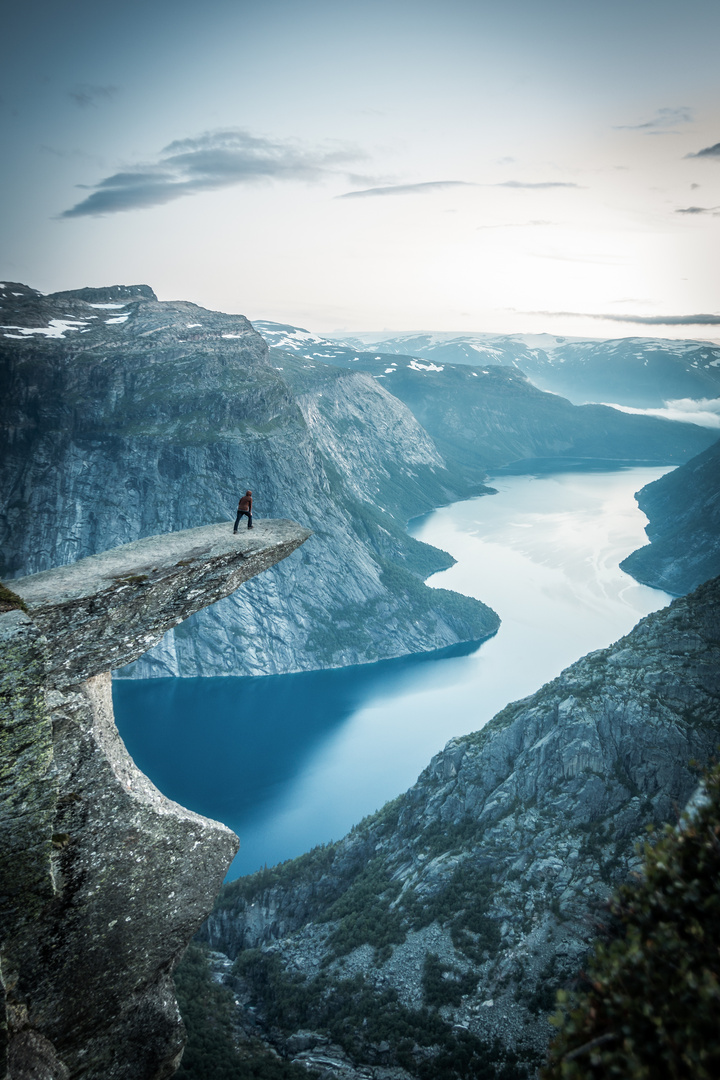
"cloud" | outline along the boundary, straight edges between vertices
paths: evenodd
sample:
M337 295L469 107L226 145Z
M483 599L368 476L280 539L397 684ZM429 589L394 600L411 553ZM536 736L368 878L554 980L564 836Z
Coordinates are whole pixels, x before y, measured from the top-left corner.
M540 219L523 222L503 223L483 225L476 227L476 231L494 229L517 228L526 228L552 225L553 221Z
M112 100L118 92L118 87L111 85L77 84L68 91L68 95L78 107L82 108L92 106L96 107L101 102Z
M455 180L438 181L390 185L363 189L345 193L336 197L341 199L427 193L437 190L459 187L503 187L517 189L579 188L579 184L568 182L523 182L515 180L510 180L492 184L482 184L474 182Z
M653 416L676 421L692 423L705 428L720 429L720 398L710 399L686 399L665 400L663 408L642 409L610 403L605 403L618 410L627 413Z
M691 215L699 215L708 214L718 216L719 207L706 208L694 206L683 208L677 208L674 212L678 214Z
M658 109L655 116L649 120L636 124L615 126L614 130L622 130L641 131L647 134L669 134L676 133L676 126L693 122L693 111L689 108L684 106L673 108L662 108Z
M310 148L292 140L276 140L255 136L242 129L226 129L172 142L162 150L156 163L131 167L103 179L89 189L92 193L60 216L66 218L114 213L162 205L188 195L243 184L274 180L317 182L342 170L341 166L364 156L359 151L342 147Z
M514 180L509 180L490 185L496 187L502 187L518 189L537 189L560 188L578 188L581 186L572 182L525 182Z
M536 316L589 318L599 320L647 325L675 326L688 325L720 325L720 315L714 314L706 314L667 316L643 316L639 315L557 311L535 311L525 313Z
M720 142L708 147L704 148L696 152L685 155L686 158L716 158L720 159Z
M336 197L340 199L374 197L391 195L420 194L457 187L472 187L479 186L470 182L453 180L444 180L418 183L400 184L368 188L357 191L348 192Z

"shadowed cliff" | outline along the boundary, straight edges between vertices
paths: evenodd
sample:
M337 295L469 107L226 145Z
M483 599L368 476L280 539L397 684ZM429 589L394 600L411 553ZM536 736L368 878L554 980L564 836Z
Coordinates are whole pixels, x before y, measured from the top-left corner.
M650 543L630 554L621 564L621 568L641 582L679 596L689 592L703 582L720 574L720 440L678 469L647 485L636 493L637 503L650 520L645 529Z
M12 590L26 606L0 613L1 734L0 765L0 956L5 1022L0 1028L0 1075L12 1080L67 1080L78 1077L108 1080L158 1080L173 1074L185 1039L171 980L172 970L211 905L237 847L237 838L225 826L190 812L165 798L135 766L115 729L110 688L110 667L136 658L184 618L237 589L239 585L291 554L311 533L289 521L266 521L249 536L234 536L226 523L145 539L62 568L14 581Z

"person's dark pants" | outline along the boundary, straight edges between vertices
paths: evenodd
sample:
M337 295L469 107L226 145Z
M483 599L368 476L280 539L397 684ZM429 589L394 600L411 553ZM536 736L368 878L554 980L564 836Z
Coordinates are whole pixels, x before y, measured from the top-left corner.
M243 516L246 516L248 519L248 524L247 529L252 528L252 513L245 511L238 511L234 526L234 532L237 532L240 521Z

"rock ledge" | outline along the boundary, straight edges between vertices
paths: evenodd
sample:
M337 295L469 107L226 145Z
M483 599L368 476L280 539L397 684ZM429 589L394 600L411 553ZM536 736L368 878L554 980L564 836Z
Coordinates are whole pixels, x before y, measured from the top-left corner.
M185 1038L171 979L173 968L210 908L239 842L231 830L167 800L135 766L119 736L113 718L110 669L138 657L182 619L235 590L241 583L291 554L311 533L290 521L265 521L234 536L229 522L141 540L70 565L12 582L27 609L0 613L0 1010L0 1076L5 1080L96 1080L161 1080L172 1075L180 1059Z

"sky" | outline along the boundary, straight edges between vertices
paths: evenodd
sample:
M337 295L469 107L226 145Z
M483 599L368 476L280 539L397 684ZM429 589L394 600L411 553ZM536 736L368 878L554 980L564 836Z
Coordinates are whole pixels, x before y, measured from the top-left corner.
M186 299L210 308L299 325L317 332L436 330L618 337L631 335L720 339L720 4L715 0L504 0L390 0L349 3L344 0L123 0L122 5L85 0L23 0L3 16L5 42L0 82L2 208L0 275L46 292L88 286L149 283L161 300Z

